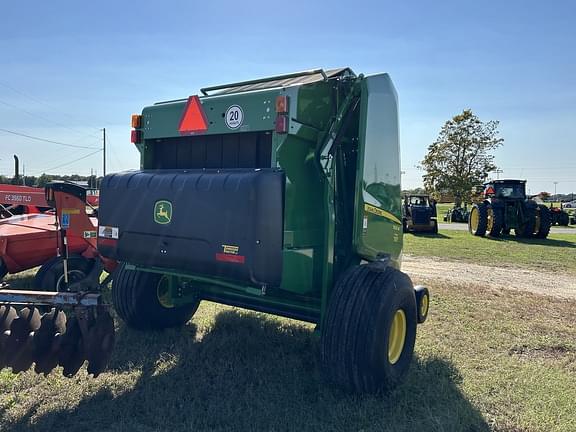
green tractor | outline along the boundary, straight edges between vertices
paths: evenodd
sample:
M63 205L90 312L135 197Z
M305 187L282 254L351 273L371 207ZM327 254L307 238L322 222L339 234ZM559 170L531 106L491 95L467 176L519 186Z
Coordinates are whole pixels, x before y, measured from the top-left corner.
M424 232L438 234L438 229L437 212L435 202L431 200L429 195L421 194L415 194L411 195L405 195L403 198L403 232Z
M333 383L353 392L375 392L391 389L401 382L413 357L417 324L425 321L429 306L429 291L423 286L414 287L409 277L400 270L403 243L397 105L396 92L387 73L364 77L346 69L316 70L204 88L201 96L157 103L132 116L132 141L141 153L141 169L108 175L102 181L100 195L98 249L103 256L121 262L113 281L112 296L117 314L132 328L151 330L184 325L196 311L202 299L315 323L320 337L322 369Z
M525 190L526 180L494 180L483 185L483 197L481 201L474 204L470 212L468 224L469 232L477 236L488 235L492 237L497 237L503 234L508 235L513 228L517 237L528 238L532 237L544 239L548 236L551 225L551 216L549 208L532 200L527 198Z

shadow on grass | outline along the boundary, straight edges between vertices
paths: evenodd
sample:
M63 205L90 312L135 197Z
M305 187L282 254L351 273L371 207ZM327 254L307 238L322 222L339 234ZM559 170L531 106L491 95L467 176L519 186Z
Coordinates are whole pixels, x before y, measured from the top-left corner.
M548 238L544 239L519 237L512 235L502 235L504 236L497 237L485 236L486 239L498 242L502 242L509 241L530 245L536 245L556 247L565 248L576 248L576 242Z
M419 232L413 232L409 234L412 234L417 237L434 238L450 239L451 237L447 235L440 233Z
M269 318L259 314L225 311L218 314L210 331L200 340L193 338L197 328L188 325L183 331L173 330L157 333L141 333L122 328L117 339L118 346L111 363L112 373L103 374L104 383L79 381L73 385L85 386L79 403L70 408L38 414L40 403L17 422L8 425L3 431L75 431L100 430L104 431L275 430L299 430L327 431L342 430L415 431L489 431L487 424L458 388L461 377L449 361L437 358L423 360L416 358L404 384L390 394L382 396L353 396L345 394L324 383L320 375L317 340L309 328ZM123 371L136 369L142 370L134 384L119 388Z

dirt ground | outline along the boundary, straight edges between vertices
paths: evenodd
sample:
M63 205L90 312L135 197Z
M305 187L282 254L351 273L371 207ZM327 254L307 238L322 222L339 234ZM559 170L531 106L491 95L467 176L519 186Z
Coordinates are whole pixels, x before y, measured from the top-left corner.
M576 277L567 274L551 272L547 272L508 266L493 267L467 263L443 260L438 258L404 255L402 265L402 270L409 274L415 282L429 280L478 285L495 289L505 289L532 292L536 294L552 296L557 298L576 299Z

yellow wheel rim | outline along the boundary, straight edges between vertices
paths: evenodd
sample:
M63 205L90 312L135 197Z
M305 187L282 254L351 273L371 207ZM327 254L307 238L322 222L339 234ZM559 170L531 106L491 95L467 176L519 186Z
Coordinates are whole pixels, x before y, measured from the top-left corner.
M165 308L173 308L174 304L170 294L170 282L167 276L163 276L158 283L157 288L157 297L160 304Z
M473 207L470 214L470 228L473 234L477 231L479 222L479 213L477 208Z
M422 318L426 317L429 309L429 296L425 294L422 297L420 305L420 314Z
M388 347L388 359L390 364L395 364L401 356L404 346L406 337L407 325L406 316L403 310L398 309L394 315L390 329Z
M492 231L493 226L494 222L494 212L492 208L488 208L487 211L487 230L488 232Z

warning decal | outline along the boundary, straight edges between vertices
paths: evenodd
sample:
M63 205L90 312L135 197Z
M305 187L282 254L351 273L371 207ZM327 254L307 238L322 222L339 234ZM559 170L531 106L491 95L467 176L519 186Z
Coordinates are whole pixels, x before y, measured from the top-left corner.
M98 236L101 238L118 239L119 237L119 231L118 227L103 226L99 226L98 229Z

